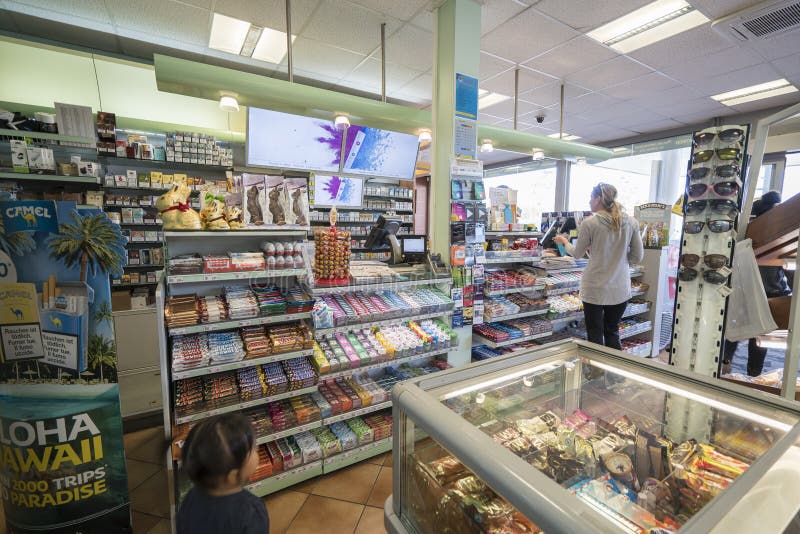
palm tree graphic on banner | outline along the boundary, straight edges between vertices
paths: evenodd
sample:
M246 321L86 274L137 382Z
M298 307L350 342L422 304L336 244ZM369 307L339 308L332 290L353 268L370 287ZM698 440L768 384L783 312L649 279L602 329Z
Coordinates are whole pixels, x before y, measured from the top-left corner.
M119 230L107 217L105 213L88 214L83 216L73 211L74 222L59 225L59 233L48 240L51 258L62 261L69 267L80 265L80 282L86 282L89 271L93 276L99 271L115 275L122 275L122 266L125 262L124 254L125 240Z

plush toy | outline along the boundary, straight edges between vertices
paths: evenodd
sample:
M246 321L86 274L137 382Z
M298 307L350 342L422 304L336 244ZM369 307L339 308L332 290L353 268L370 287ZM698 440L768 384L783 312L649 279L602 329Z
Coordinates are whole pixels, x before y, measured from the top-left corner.
M244 227L243 218L243 214L242 209L238 206L227 206L225 210L226 216L226 220L228 224L231 229L240 229Z
M181 183L177 183L172 186L172 188L162 195L156 201L156 206L159 211L163 224L164 230L198 230L202 229L200 217L197 212L189 206L188 200L191 190L188 185Z
M201 211L200 216L204 229L209 230L224 230L231 229L225 217L224 203L217 198L211 197L206 200L205 205Z

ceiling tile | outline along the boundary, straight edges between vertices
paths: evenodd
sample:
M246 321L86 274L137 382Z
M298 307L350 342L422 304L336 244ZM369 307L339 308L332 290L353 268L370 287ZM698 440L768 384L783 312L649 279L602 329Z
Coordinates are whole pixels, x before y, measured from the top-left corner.
M732 47L709 55L693 57L688 60L684 58L674 57L675 63L661 69L664 73L684 82L692 83L707 77L715 76L742 69L742 68L759 64L764 61L757 53L745 47Z
M657 72L653 72L626 82L603 89L604 93L624 100L631 99L652 97L654 92L665 90L678 86L681 83Z
M736 113L732 110L724 110L721 113L711 114L705 111L700 111L687 113L676 115L672 118L677 121L690 125L705 125L711 122L714 117L722 117Z
M693 83L689 84L708 96L721 93L770 81L777 79L781 77L772 65L768 63L752 66L732 72L716 76L702 78Z
M384 0L349 0L352 2L397 19L405 21L409 20L421 9L427 6L428 0L407 0L388 2Z
M388 61L418 70L425 71L431 69L433 62L433 34L410 25L405 25L386 40L386 57Z
M768 60L778 59L793 54L800 53L800 30L796 29L788 33L768 39L759 41L755 41L751 44L755 50Z
M629 128L639 133L645 133L665 131L678 128L685 126L685 123L670 119L663 119L659 120L645 122L638 125L634 125Z
M651 0L604 0L600 3L596 0L572 0L568 2L561 0L543 0L535 5L536 10L555 18L577 30L586 31L593 29L643 6L653 1Z
M427 31L433 32L434 28L434 15L432 11L425 9L420 12L414 17L411 19L410 24Z
M560 104L560 82L555 82L545 86L521 93L520 96L523 100L534 103L542 107L548 107ZM586 94L588 91L577 86L567 83L565 86L565 101L569 104L582 95Z
M366 61L343 79L341 83L350 87L359 88L373 92L380 92L381 84L381 65L380 61L372 57L368 57ZM399 65L386 63L386 74L387 94L391 93L395 93L401 88L419 76L421 72Z
M512 119L514 114L514 102L512 98L488 107L484 108L489 114L498 117L505 119ZM518 102L518 117L520 117L531 115L525 119L529 121L533 121L536 113L543 112L543 108L537 104L521 100Z
M512 69L481 83L480 87L489 91L498 93L513 97L514 93L515 79L515 71ZM519 72L519 93L520 95L532 89L546 85L553 82L552 77L537 73L525 68L521 68Z
M693 88L682 84L675 87L659 91L655 91L649 94L641 97L632 99L634 103L645 107L653 105L676 105L686 101L698 99L704 97L703 93Z
M772 61L772 65L782 74L786 76L796 76L800 75L800 53Z
M528 9L510 20L504 23L489 33L484 35L481 41L481 49L501 57L509 59L517 63L521 63L554 47L578 35L574 30L558 22L543 17L532 9Z
M398 89L398 94L414 98L414 101L420 102L424 101L430 103L432 99L432 87L433 79L431 73L424 73Z
M336 80L346 77L364 60L365 56L337 48L315 40L304 37L299 37L294 41L293 52L293 68L313 73L317 73L329 78ZM284 58L281 64L286 65L288 59ZM378 86L380 86L380 74L378 74ZM387 74L390 68L387 64Z
M642 131L642 127L647 127L652 124L661 122L668 120L664 116L653 111L642 108L629 104L629 112L624 114L605 119L605 123L610 126L615 127Z
M579 71L568 77L568 80L572 82L592 90L600 90L610 86L636 78L652 72L651 69L624 56L619 56L599 65Z
M636 135L635 131L624 129L611 127L603 124L597 124L575 133L582 136L585 139L581 139L581 142L603 142L630 137Z
M580 36L526 62L525 65L561 78L573 73L580 69L586 68L608 60L616 56L615 52L584 36Z
M513 130L513 119L504 119L493 124L493 126L496 126ZM518 120L518 130L525 130L533 126L531 123L525 122L521 120Z
M634 51L628 55L656 69L660 69L668 65L674 64L677 58L682 61L691 61L698 56L712 54L728 48L733 44L710 28L710 22L700 26Z
M219 13L250 22L254 24L286 32L285 0L238 0L234 2L223 2L217 1L214 6L214 11ZM314 10L318 7L320 0L293 0L291 5L292 9L292 33L296 35L300 34L303 28L308 22Z
M479 109L478 120L480 123L491 124L503 119L507 117L501 117L491 114L485 112Z
M479 69L479 77L481 81L487 80L515 66L513 62L497 58L485 52L481 51Z
M746 103L744 104L733 106L730 108L737 112L746 113L778 106L788 106L800 103L800 91L791 93L770 98Z
M646 120L660 119L665 117L653 111L649 110L632 103L624 101L602 107L589 112L585 112L584 115L598 121L603 122L611 126L615 126L617 121L629 125L631 124L631 116L636 115L642 117Z
M764 0L691 0L692 5L712 20L720 18L737 12L748 7L754 6Z
M206 47L208 42L211 20L210 14L208 10L177 3L158 0L140 0L135 3L123 2L115 2L108 4L113 16L116 26L168 40L173 42L177 41Z
M701 98L666 104L659 102L651 102L651 108L658 113L667 117L677 119L678 116L698 112L704 112L709 116L713 116L726 112L726 107L707 97L701 97Z
M484 0L481 4L481 34L485 35L495 29L500 25L509 20L526 9L526 7L512 0Z
M57 13L105 23L112 23L109 13L103 0L90 0L86 1L78 0L20 0L16 1L8 0L3 7L7 9L47 19L50 19L52 13Z
M302 35L361 54L370 54L380 46L380 26L383 22L387 23L386 32L389 37L403 24L396 19L379 14L369 9L341 0L325 0L315 12L303 31Z

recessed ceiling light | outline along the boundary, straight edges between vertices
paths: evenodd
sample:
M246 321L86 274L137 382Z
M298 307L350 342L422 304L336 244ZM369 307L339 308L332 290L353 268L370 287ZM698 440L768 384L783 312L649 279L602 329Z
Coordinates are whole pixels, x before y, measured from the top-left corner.
M253 58L277 64L281 62L287 53L286 33L281 31L268 28L264 28L252 54ZM297 35L292 35L293 44Z
M482 153L488 153L493 151L494 149L493 144L491 140L486 139L485 141L484 139L481 145L480 150Z
M711 96L711 98L727 106L732 106L752 101L769 98L798 91L797 87L793 85L785 78L776 80L743 88Z
M250 30L251 23L216 13L213 14L212 25L209 41L210 48L234 54L239 55Z
M509 99L510 97L502 94L491 92L486 92L484 95L479 97L478 104L478 110L483 109Z
M565 132L561 135L558 133L549 134L548 137L568 141L576 140L581 138L580 136L569 134Z
M586 34L591 38L604 44L621 53L627 53L665 39L706 23L710 20L684 0L657 0Z

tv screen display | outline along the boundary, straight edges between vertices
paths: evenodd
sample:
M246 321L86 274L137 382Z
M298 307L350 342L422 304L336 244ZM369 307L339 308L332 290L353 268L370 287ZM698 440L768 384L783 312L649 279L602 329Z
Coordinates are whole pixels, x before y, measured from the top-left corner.
M344 166L342 172L346 173L404 179L413 179L415 170L418 147L418 137L413 135L361 126L353 125L348 128L346 141Z
M284 113L252 107L248 107L247 142L247 165L252 166L333 172L339 172L343 131L336 128L332 121Z
M340 207L362 207L363 183L363 179L328 175L324 175L316 174L314 178L314 206L325 207L333 206Z

